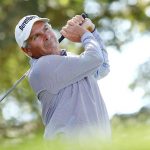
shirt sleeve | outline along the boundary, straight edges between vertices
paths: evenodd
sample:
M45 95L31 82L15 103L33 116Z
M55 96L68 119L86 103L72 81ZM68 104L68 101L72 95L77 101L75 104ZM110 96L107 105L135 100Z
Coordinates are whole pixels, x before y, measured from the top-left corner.
M103 64L103 55L98 43L94 36L89 32L87 32L82 36L81 41L82 43L84 48L84 52L77 56L73 57L69 56L49 55L41 57L36 64L34 68L35 68L35 75L37 78L32 79L32 85L36 84L35 88L39 84L41 84L43 89L45 89L46 89L52 93L56 93L61 89L71 84L83 79L83 78L93 74L97 69L97 68ZM38 89L40 92L42 89Z
M95 28L95 32L94 30L93 35L97 41L100 47L99 51L100 50L101 51L103 58L104 61L103 62L97 69L95 73L94 72L94 77L98 80L106 76L110 71L109 61L108 58L108 54L106 50L105 46L97 30Z

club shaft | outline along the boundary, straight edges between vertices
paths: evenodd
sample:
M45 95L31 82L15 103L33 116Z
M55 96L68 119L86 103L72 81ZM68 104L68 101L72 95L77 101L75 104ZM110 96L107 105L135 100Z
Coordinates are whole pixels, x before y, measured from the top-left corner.
M6 96L7 98L7 94L8 96L16 87L23 79L24 81L24 79L28 74L30 70L30 68L20 79L15 82L15 83L6 93L0 100L0 103Z

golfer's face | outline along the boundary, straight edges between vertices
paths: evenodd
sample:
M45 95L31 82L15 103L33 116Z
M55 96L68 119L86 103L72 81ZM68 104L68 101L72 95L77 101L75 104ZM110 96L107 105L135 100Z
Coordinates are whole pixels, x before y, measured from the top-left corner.
M41 21L37 22L33 25L30 36L29 35L28 41L29 49L31 50L32 56L39 58L38 57L46 55L55 53L55 49L56 50L58 45L56 44L58 43L54 33L52 30L51 26L47 23Z

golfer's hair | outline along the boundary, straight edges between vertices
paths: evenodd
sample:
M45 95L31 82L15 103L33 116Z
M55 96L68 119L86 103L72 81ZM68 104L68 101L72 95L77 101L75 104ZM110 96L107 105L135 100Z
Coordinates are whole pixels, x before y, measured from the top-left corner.
M22 48L28 48L28 42L26 41L24 41Z

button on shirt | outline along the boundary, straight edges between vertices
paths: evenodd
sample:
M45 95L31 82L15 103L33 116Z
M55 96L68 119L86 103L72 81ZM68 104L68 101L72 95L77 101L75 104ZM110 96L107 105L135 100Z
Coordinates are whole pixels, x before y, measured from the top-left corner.
M74 135L78 135L85 131L84 133L91 135L96 133L101 136L109 137L111 133L109 119L107 111L97 83L97 80L102 78L106 76L109 72L108 54L107 53L97 30L96 29L93 33L87 32L82 36L81 41L84 48L84 52L79 55L71 55L68 52L62 51L63 56L59 55L49 55L43 56L38 59L31 59L31 70L29 76L29 81L31 86L35 92L41 104L42 112L42 119L45 126L45 131L44 136L49 139L53 138L60 134L70 137Z

